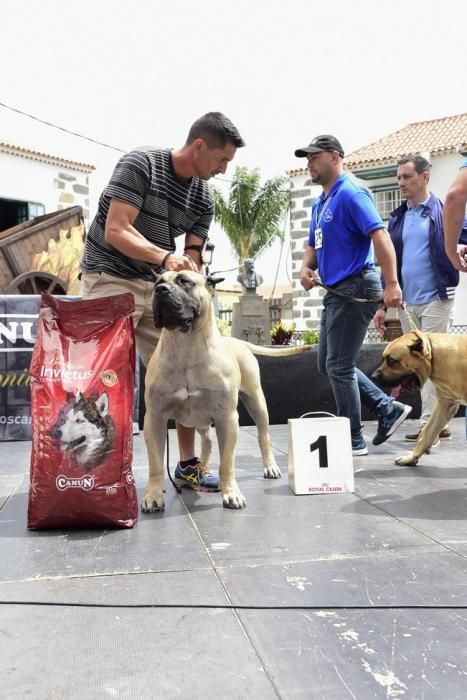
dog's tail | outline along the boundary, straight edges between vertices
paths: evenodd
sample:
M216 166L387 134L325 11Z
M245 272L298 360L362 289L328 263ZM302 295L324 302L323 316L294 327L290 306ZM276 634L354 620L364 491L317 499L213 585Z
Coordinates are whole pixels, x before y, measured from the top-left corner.
M253 354L258 355L270 356L271 357L287 356L310 351L315 345L289 346L279 346L277 348L268 348L256 345L246 341L242 341L246 344Z

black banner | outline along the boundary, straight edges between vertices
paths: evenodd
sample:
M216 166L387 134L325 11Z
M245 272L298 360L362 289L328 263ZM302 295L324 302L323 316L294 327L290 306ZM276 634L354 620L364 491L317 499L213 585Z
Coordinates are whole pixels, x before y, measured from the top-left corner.
M32 436L31 427L30 394L29 385L30 381L29 368L36 335L36 330L40 304L40 295L0 295L0 441L13 440L30 440ZM136 364L135 392L134 432L138 432L139 390L139 360ZM70 296L66 299L78 299Z

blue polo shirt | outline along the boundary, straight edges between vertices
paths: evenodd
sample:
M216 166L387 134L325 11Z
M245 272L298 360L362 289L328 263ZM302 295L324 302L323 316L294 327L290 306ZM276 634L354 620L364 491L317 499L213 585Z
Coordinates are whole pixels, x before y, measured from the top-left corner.
M431 222L427 205L428 200L416 206L412 206L408 201L402 229L402 252L401 277L403 281L404 299L409 305L426 304L439 298L438 283L431 259L430 240L430 226Z
M337 180L327 196L324 192L313 204L308 243L316 249L319 273L322 281L328 285L334 285L346 278L357 274L364 269L374 269L373 249L369 235L385 225L376 210L370 192L354 182L345 172Z

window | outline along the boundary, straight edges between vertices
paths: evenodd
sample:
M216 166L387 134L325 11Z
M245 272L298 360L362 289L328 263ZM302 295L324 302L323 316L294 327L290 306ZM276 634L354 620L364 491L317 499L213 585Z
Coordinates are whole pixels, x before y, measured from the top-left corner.
M402 200L400 190L397 186L397 188L388 189L377 191L373 190L374 201L377 210L384 222L388 222L390 213L401 204Z
M29 219L37 217L43 215L45 212L45 208L43 204L30 202L28 204L28 215Z
M45 208L43 204L39 203L6 199L0 198L0 231L13 227L45 213Z

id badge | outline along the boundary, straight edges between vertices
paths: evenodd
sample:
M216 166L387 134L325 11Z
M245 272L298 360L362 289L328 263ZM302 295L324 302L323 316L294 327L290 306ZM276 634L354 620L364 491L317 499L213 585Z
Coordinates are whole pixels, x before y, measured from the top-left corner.
M320 249L322 246L322 229L318 226L315 230L315 249Z

